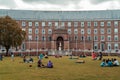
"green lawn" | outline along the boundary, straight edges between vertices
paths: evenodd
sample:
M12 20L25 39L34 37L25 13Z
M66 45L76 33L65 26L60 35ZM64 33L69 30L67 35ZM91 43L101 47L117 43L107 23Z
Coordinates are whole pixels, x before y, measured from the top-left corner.
M69 59L69 57L65 56L66 57L59 58L49 57L49 59L43 59L43 63L46 64L47 64L48 60L50 60L54 63L54 67L53 69L43 68L37 68L37 57L33 57L35 62L30 64L32 64L32 67L29 67L30 63L20 63L22 62L22 58L18 57L15 57L15 61L13 63L10 58L11 57L6 57L2 60L4 61L0 61L0 80L120 80L120 67L100 67L100 62L102 62L97 60L95 61L91 60L91 57L83 58L85 61L85 63L83 64L75 63L76 59ZM117 58L120 62L120 58L116 57L112 57L115 58ZM103 58L107 58L109 57L105 57ZM111 58L110 56L109 58Z

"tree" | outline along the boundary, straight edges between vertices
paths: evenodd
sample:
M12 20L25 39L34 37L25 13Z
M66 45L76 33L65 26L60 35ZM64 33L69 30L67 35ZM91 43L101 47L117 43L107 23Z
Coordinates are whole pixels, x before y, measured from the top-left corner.
M6 16L4 17L0 17L0 46L1 44L4 48L5 46L6 51L6 55L8 55L8 52L11 47L16 47L21 45L23 40L25 39L26 32L24 31L22 31L22 30L16 21L11 18L12 17Z

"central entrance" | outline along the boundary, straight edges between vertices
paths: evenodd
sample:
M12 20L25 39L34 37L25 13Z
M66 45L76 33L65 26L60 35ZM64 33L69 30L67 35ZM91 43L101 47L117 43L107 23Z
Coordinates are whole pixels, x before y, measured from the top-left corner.
M57 38L56 45L56 49L60 51L63 50L64 50L64 43L63 36L62 38L61 36Z

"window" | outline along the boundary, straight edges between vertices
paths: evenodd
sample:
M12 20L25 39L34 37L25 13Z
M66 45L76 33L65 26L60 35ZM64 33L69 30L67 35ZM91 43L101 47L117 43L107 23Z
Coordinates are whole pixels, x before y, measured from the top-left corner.
M108 35L107 38L108 41L111 41L111 35Z
M45 29L42 29L42 34L45 34Z
M94 50L98 50L98 44L96 42L94 45Z
M118 41L118 35L115 35L114 37L114 41Z
M46 26L45 25L45 22L42 22L42 27Z
M81 34L84 34L84 29L81 29Z
M94 22L94 27L97 27L98 25L98 23L96 22Z
M84 22L81 22L81 27L84 27Z
M91 22L87 22L87 26L90 27L91 26Z
M39 41L39 36L38 35L36 36L35 37L36 42L38 39Z
M78 22L74 22L74 27L77 27L78 26Z
M100 22L100 26L103 27L104 26L104 22Z
M71 34L71 29L68 29L68 34Z
M98 36L94 36L94 41L97 41L98 40Z
M63 23L62 21L60 26L64 26L64 21Z
M118 21L114 21L114 27L118 27Z
M114 30L114 34L118 34L118 29L116 27Z
M28 22L28 26L31 27L32 27L32 22Z
M71 27L71 22L68 22L68 27Z
M101 29L101 34L104 34L104 29Z
M81 36L81 41L85 40L84 39L84 36Z
M109 27L107 30L107 34L111 34L111 29Z
M28 35L28 40L32 40L32 35Z
M97 29L94 29L94 34L97 34Z
M50 35L48 38L48 41L51 41L52 39Z
M22 43L21 48L23 52L26 48L25 43Z
M22 31L26 31L26 29L24 28L22 28Z
M87 40L90 41L91 41L91 36L87 36Z
M104 41L105 39L104 35L101 35L101 41Z
M78 40L78 36L74 36L74 40Z
M25 27L26 26L26 22L24 21L22 21L22 27Z
M48 34L52 34L52 29L48 29Z
M45 41L46 39L43 35L42 37L42 41Z
M48 26L52 26L52 22L48 22Z
M35 29L35 34L38 34L39 32L39 30L37 29Z
M111 22L109 20L107 23L108 28L109 27L111 26Z
M39 26L39 22L35 22L35 26L38 27Z
M87 33L90 34L91 34L91 29L87 29Z
M30 29L32 28L28 29L28 34L32 34L32 29Z
M108 51L111 51L111 45L112 44L108 43Z
M55 26L58 27L58 22L55 22Z
M115 43L114 45L114 49L117 50L119 49L118 43Z
M78 34L78 29L74 29L74 34Z

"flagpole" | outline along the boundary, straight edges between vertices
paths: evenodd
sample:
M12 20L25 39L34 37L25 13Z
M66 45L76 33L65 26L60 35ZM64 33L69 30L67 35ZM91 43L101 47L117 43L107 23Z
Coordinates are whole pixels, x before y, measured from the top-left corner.
M76 41L76 55L77 53L77 37L75 37Z
M37 34L37 57L38 55L38 42L39 38Z
M85 54L85 34L84 36L84 56Z

